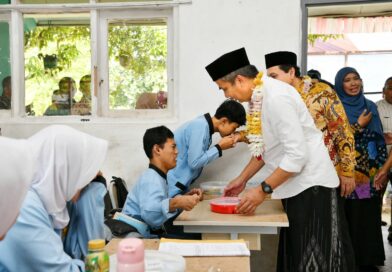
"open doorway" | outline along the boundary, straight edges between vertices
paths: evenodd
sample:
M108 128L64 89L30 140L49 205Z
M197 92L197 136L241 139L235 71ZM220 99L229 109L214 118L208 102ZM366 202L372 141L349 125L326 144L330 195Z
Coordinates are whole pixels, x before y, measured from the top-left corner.
M333 83L337 71L344 66L350 66L356 68L363 79L365 95L371 100L375 102L382 99L382 90L385 80L392 75L392 4L390 1L383 3L319 6L311 6L307 7L308 18L307 25L308 31L307 70L314 69L319 71L323 79Z

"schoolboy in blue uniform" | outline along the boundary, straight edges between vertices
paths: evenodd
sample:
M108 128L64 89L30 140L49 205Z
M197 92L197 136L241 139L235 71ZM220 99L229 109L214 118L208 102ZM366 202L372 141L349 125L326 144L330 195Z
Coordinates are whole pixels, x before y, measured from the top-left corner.
M177 160L177 166L168 172L169 194L171 197L188 192L190 186L201 174L203 167L222 156L222 150L228 149L234 147L236 142L236 136L232 135L237 128L245 124L246 120L246 113L244 108L240 103L233 100L225 100L218 108L213 118L207 113L192 120L184 124L174 131L174 136L175 140L179 152ZM221 139L218 144L211 147L212 136L215 132L219 132Z
M154 232L163 228L164 223L176 215L180 209L187 210L191 210L199 201L200 195L196 194L192 194L170 198L168 194L167 172L176 166L176 159L178 153L173 133L169 129L163 126L147 129L143 138L143 145L145 153L150 160L149 168L143 172L134 186L128 194L127 199L124 205L123 213L145 223L149 226L150 230ZM144 237L152 235L149 233L142 233Z

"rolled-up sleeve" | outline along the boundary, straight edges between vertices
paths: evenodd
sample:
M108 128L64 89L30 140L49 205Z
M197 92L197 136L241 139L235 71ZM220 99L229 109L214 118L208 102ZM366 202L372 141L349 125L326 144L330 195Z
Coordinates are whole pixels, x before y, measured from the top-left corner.
M282 159L279 164L280 168L288 172L299 173L305 165L308 159L308 151L303 130L299 118L297 110L297 106L293 100L286 96L277 96L272 99L269 108L268 114L271 114L270 118L271 126L274 131L274 136L278 138L279 142L283 145L283 150L284 154Z

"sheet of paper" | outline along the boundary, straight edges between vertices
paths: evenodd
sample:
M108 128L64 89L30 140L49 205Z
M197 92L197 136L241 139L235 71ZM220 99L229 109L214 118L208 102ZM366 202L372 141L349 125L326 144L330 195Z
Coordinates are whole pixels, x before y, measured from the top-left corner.
M250 252L244 240L188 240L166 239L161 239L159 247L159 251L174 252L177 254L184 256L250 256Z

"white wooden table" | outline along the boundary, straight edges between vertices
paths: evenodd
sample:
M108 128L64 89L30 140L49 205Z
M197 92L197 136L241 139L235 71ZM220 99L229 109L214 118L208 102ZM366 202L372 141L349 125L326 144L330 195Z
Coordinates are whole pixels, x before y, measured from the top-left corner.
M204 239L244 239L249 241L250 249L260 250L260 234L278 234L279 227L289 227L288 219L280 200L273 200L269 199L264 201L256 210L255 215L223 214L215 213L210 210L210 200L205 200L201 202L191 211L183 211L175 220L173 224L185 226L183 231L193 233L202 233Z

